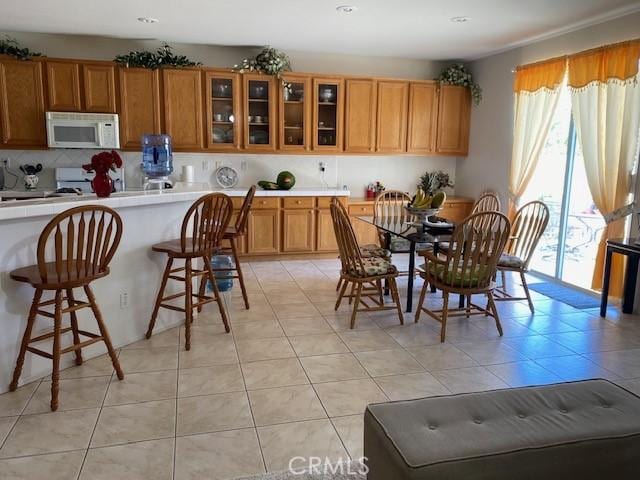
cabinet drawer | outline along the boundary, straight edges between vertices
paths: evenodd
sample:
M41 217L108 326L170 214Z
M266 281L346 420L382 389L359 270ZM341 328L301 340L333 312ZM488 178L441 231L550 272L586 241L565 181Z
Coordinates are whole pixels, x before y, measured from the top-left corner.
M349 214L357 216L360 215L362 216L373 215L374 211L374 207L372 203L371 205L350 205L348 209Z
M283 197L283 207L286 209L293 209L304 208L308 209L310 208L314 208L314 203L315 197Z
M322 197L318 197L317 206L321 209L327 209L329 208L331 203L332 197L328 196L324 196ZM348 204L347 203L347 197L338 197L338 200L344 205Z
M252 209L275 209L279 208L279 197L258 197L254 199L252 205Z

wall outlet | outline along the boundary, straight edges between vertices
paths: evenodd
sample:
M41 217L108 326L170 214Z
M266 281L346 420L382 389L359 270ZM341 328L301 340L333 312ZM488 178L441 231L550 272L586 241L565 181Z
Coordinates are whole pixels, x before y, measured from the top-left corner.
M210 161L206 160L202 160L202 171L206 172L207 171L209 170L210 166Z
M216 170L220 168L222 165L222 161L220 160L216 160L215 163L215 168Z
M325 162L321 161L318 164L319 170L322 174L323 173L326 171L326 166Z
M122 292L120 295L120 308L123 309L128 308L129 306L129 296L128 292Z
M1 159L1 165L5 167L6 168L11 168L11 159L7 157Z

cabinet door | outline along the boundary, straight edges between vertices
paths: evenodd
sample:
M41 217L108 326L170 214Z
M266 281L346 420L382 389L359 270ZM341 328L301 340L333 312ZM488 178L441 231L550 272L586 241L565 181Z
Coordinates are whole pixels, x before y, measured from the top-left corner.
M205 76L206 104L206 144L207 148L218 151L236 150L240 148L242 117L241 112L240 75L235 73L206 71Z
M80 70L79 64L75 62L57 61L47 61L46 63L48 94L48 106L49 110L70 112L81 111Z
M117 109L116 105L115 66L107 64L100 64L82 63L82 72L84 92L84 103L83 110L87 112L106 113L116 113Z
M385 81L377 82L377 112L376 151L380 152L401 153L406 151L407 120L408 98L409 85L408 82L398 81Z
M375 80L347 79L345 83L346 87L345 114L345 151L349 152L366 153L374 151L375 145L376 96L375 84Z
M160 101L159 72L155 70L136 68L119 68L120 82L120 116L121 146L126 149L140 149L142 135L146 133L161 133Z
M1 142L7 146L24 147L31 147L46 146L45 111L42 62L36 61L26 61L0 60L0 124L2 128Z
M337 152L342 151L343 141L343 115L344 93L344 81L341 79L329 78L314 78L313 83L313 138L312 147L314 151Z
M166 133L172 137L172 145L175 150L186 150L190 151L203 149L202 108L202 86L200 69L163 69L164 110L164 122Z
M438 94L438 87L436 82L431 83L411 83L409 94L408 133L407 151L410 153L427 154L435 152L437 123L438 106L437 102Z
M280 231L279 210L261 210L258 209L250 211L248 221L247 250L249 254L279 253Z
M466 218L470 214L473 207L473 201L465 201L447 202L446 201L441 211L438 215L443 218L450 221L456 222L460 222Z
M308 252L313 250L314 244L314 209L293 209L283 211L283 252Z
M376 227L366 222L354 217L351 217L351 223L353 227L354 232L358 241L359 245L374 244L378 245L378 236Z
M282 82L278 82L279 97L278 120L279 141L278 146L279 150L294 151L306 151L310 149L310 142L311 104L311 79L307 76L290 74L282 76Z
M316 251L337 251L338 247L336 239L332 220L330 210L324 209L320 209L317 211L316 232Z
M441 85L439 93L438 120L437 147L437 153L456 155L466 155L468 152L469 128L470 120L470 92L468 88L464 87L448 85Z
M274 150L276 142L275 138L276 112L275 85L276 79L267 75L251 74L243 74L243 116L244 146L246 150L255 151Z

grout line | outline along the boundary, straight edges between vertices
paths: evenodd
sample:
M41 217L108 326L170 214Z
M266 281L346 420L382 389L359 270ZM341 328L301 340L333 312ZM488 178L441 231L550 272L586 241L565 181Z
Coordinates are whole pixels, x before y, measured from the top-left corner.
M42 383L42 378L31 383L37 382L37 384L25 402L24 405L18 414L13 416L8 417L16 417L15 421L7 433L4 439L0 444L0 452L4 446L7 442L10 436L14 430L20 419L24 416L24 412L31 401L35 395L36 392ZM25 384L21 387L17 387L20 388L26 386Z
M181 341L181 337L182 333L179 325L178 330L177 340L178 348L178 353L176 365L176 380L175 399L174 397L175 405L174 432L173 437L173 446L172 469L172 480L175 480L176 470L177 440L178 405L179 392L180 372L180 349L182 348Z

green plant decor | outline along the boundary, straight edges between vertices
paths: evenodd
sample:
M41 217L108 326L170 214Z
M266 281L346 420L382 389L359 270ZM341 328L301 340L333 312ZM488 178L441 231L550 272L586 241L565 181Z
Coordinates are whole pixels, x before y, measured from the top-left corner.
M126 54L116 56L114 61L119 64L128 67L133 67L152 69L157 69L163 67L173 67L177 68L184 67L189 67L201 65L201 62L195 62L183 55L175 55L171 46L165 43L154 52L146 51L132 51Z
M443 71L440 76L439 79L441 83L446 84L469 87L471 91L472 98L475 105L479 104L482 98L482 89L478 84L474 82L471 74L462 63L457 63L452 65Z
M420 177L420 181L417 186L423 190L427 195L433 195L445 188L453 187L454 185L450 178L450 175L440 170L439 171L427 172Z
M233 66L234 70L240 73L249 72L257 72L275 76L280 79L283 72L291 71L290 59L285 53L271 47L265 47L261 52L254 57L243 59L241 63Z
M32 51L25 47L21 47L17 40L7 35L6 34L4 39L0 39L0 54L4 54L12 56L20 60L27 60L32 57L42 56L41 53Z

